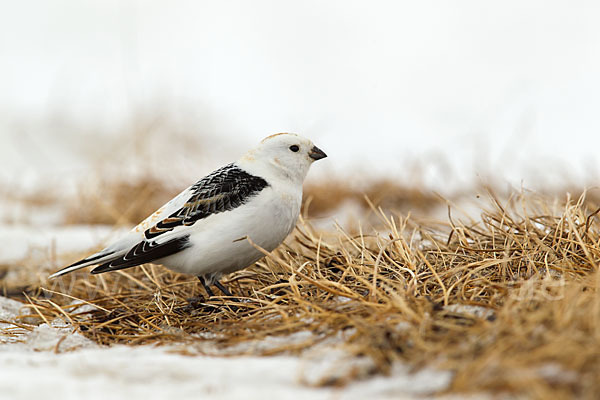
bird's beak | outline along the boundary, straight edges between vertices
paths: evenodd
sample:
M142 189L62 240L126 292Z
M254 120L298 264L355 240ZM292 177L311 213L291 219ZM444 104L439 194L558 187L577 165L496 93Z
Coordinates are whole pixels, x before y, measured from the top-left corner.
M327 157L327 156L322 150L315 146L314 145L309 154L309 157L316 161L317 160Z

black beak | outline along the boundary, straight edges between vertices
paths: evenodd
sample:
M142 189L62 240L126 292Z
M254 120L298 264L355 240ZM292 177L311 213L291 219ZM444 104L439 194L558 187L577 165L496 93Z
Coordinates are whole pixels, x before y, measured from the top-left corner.
M309 157L316 161L326 157L328 156L321 150L317 147L315 146L314 145L309 154Z

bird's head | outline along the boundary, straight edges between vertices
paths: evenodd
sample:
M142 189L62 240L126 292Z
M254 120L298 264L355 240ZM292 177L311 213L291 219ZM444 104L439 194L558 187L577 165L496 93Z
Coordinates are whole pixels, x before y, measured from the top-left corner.
M279 133L268 137L262 140L258 146L247 152L245 156L240 159L239 163L251 172L253 171L266 178L270 176L277 177L282 177L296 181L302 182L306 176L310 166L315 161L327 157L325 153L317 147L309 140L296 134L290 133Z

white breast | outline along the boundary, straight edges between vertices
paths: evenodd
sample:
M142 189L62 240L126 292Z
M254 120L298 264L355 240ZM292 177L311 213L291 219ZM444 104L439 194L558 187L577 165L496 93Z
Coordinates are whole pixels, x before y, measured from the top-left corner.
M268 251L275 249L293 230L299 215L302 197L301 189L290 186L277 185L277 187L269 186L247 202L234 210L212 215L195 223L190 231L190 247L176 254L157 261L158 263L178 272L196 275L225 274L244 268L261 258L263 254L253 246L244 238L249 237L254 243Z

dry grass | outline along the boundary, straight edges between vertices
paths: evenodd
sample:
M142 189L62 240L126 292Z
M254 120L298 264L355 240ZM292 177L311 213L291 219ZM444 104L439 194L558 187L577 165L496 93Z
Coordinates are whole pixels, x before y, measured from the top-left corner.
M480 199L476 219L457 215L454 206L446 222L434 222L372 209L380 220L377 227L349 231L319 232L304 222L284 245L252 268L230 275L225 282L242 301L220 298L207 300L197 280L151 265L98 276L79 273L29 289L30 316L23 316L22 329L31 329L34 320L64 319L89 338L100 344L184 343L193 345L208 341L215 346L254 354L297 353L331 337L341 341L352 356L372 359L374 367L365 373L387 373L396 360L418 367L432 365L456 371L449 392L456 393L484 391L544 398L595 398L600 392L600 307L598 263L600 259L600 231L596 200L590 196L558 201L554 198L520 191L501 201L491 194ZM383 194L377 203L397 208L418 204L430 208L442 200L416 191L404 201L401 188L379 187L370 194ZM316 196L327 191L314 189L310 209L322 215L347 198L362 202L358 192L344 191L339 184L327 199ZM310 339L274 347L236 346L275 336L286 336L301 331L313 331ZM321 382L325 384L344 384L356 375ZM96 308L81 313L81 304L93 304ZM120 205L116 200L110 208L118 209Z
M136 224L169 200L183 189L169 186L163 180L149 176L135 181L108 181L100 180L84 190L80 190L78 197L68 200L72 203L66 209L65 224ZM302 215L310 217L319 217L326 216L336 210L345 202L351 202L366 210L370 204L395 212L419 211L427 211L444 204L443 200L438 196L421 188L401 185L387 179L381 179L370 183L364 187L350 187L342 181L323 182L306 186L304 190L305 201ZM42 201L39 197L31 198L31 204ZM54 200L50 198L43 201L47 205ZM29 197L22 200L29 203Z
M65 224L101 224L114 225L126 224L130 225L137 224L177 194L180 190L166 185L164 181L154 177L148 176L141 179L117 181L98 180L91 186L79 191L78 196L70 200L71 204L66 208L65 219Z
M445 204L442 198L420 187L401 185L390 179L381 179L370 182L363 187L354 187L348 186L347 182L334 180L329 182L309 185L304 188L305 205L303 214L312 217L326 216L339 209L340 205L350 201L365 210L369 210L371 204L391 212L409 212L420 211L425 212Z

